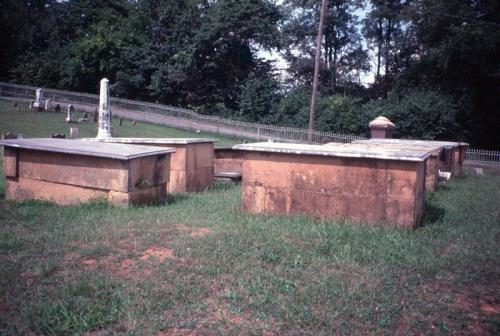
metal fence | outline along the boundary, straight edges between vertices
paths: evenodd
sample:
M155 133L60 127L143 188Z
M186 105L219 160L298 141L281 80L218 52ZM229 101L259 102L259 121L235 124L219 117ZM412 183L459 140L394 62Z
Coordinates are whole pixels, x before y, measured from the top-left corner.
M477 149L475 149L469 148L466 153L466 160L470 161L483 162L491 163L500 165L500 151Z
M266 140L270 138L283 141L306 142L318 143L337 142L349 143L353 140L366 139L356 135L317 131L310 132L305 129L290 127L283 127L253 123L200 114L190 110L152 103L136 101L118 98L111 98L110 102L112 113L117 116L189 129L200 130L241 137L262 140ZM98 106L99 99L97 95L43 88L44 99L51 99L53 103L66 104L72 104L77 110L92 111ZM37 87L0 82L0 97L21 100L34 100Z
M367 139L361 136L329 132L314 131L310 133L308 130L290 127L283 127L252 123L204 115L185 109L145 102L135 101L118 98L111 98L111 108L114 115L130 119L161 124L188 129L199 130L260 140L274 139L284 141L321 143L332 142L338 142L347 143L353 140ZM72 104L78 109L85 111L93 111L97 108L99 100L98 95L43 88L44 94L44 99L51 99L53 103L58 103L62 106ZM35 98L37 87L0 82L0 98L5 98L15 100L29 101ZM469 148L466 153L466 160L500 165L500 151L473 149Z

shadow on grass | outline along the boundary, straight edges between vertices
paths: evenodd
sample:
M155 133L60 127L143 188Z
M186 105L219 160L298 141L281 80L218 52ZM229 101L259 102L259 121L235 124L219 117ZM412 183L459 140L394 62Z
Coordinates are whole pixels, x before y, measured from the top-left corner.
M205 190L208 191L225 191L233 189L235 186L237 184L231 181L224 181L216 180L216 181Z
M424 215L421 222L421 227L425 227L433 225L441 221L446 213L446 210L438 205L433 194L430 194L427 198L425 202L425 210Z
M453 188L450 184L458 182L463 182L468 180L471 176L472 175L464 174L462 175L453 177L451 180L447 181L439 181L436 187L435 193L436 192L443 193L447 193L453 190Z
M155 206L164 205L168 205L173 204L180 203L189 199L190 197L189 193L171 193L173 194L168 194L164 200L162 200L155 202L149 204L152 205L157 205Z
M446 183L448 182L439 182L437 186L436 185L436 190L433 192L439 192L446 193L451 191L453 189L447 184Z

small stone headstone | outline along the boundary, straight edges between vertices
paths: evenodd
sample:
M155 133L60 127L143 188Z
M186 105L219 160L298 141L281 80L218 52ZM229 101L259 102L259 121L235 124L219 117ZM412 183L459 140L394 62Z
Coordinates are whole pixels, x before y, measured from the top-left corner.
M68 104L68 113L67 115L66 122L70 123L74 123L75 121L74 113L75 111L74 106L70 104L69 106Z
M78 128L74 127L71 127L70 130L70 137L71 139L75 139L78 138Z
M59 104L55 104L57 105L54 107L55 112L59 113L60 111L61 113L61 108Z
M22 134L18 134L7 132L8 133L4 133L2 136L3 139L21 139L23 138Z
M52 107L52 103L51 99L47 99L45 103L45 111L51 111Z
M42 111L44 107L43 100L43 95L44 97L43 91L41 88L37 88L39 89L36 89L36 98L34 102L33 107L37 109L38 111Z
M122 126L123 124L123 118L119 118L119 126Z
M66 134L61 134L57 133L55 134L51 134L51 138L61 139L65 139L66 138Z

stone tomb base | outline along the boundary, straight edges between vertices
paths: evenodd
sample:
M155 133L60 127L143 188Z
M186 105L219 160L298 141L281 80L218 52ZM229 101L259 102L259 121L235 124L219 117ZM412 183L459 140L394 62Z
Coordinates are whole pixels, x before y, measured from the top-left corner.
M173 150L164 148L153 150L149 146L147 151L134 149L134 155L117 155L105 151L111 145L112 150L125 152L128 146L99 144L100 148L99 156L94 156L89 152L82 155L78 149L72 153L64 152L69 148L78 148L82 142L77 140L49 139L40 139L46 143L51 140L49 148L42 150L35 148L28 148L33 142L20 144L25 146L21 148L9 146L10 142L23 140L8 140L1 142L4 146L4 171L6 178L6 198L16 200L39 199L49 200L63 205L74 204L88 201L92 199L104 199L115 205L124 205L145 203L161 200L167 195L167 187L169 179L170 154ZM103 157L108 154L113 157Z
M365 147L367 151L370 150L374 150L378 147L382 147L405 150L409 151L413 150L420 151L429 151L430 154L426 161L425 190L431 192L435 191L438 181L438 172L440 165L440 158L442 151L441 147L434 145L417 145L385 143L381 142L377 143L377 139L373 139L373 143L368 140L361 140L353 141L352 144ZM324 146L350 146L351 144L328 143Z
M423 214L424 206L425 161L407 161L319 156L276 153L250 152L245 154L243 166L243 210L254 213L293 214L307 214L322 218L343 217L356 221L374 224L391 224L406 228L415 228Z
M215 153L214 168L215 174L231 172L234 173L242 174L243 158L245 152L243 151L235 150L231 148L216 148Z
M436 163L438 170L445 172L450 172L452 177L456 177L462 175L462 167L465 160L465 154L469 144L462 142L436 141L428 140L394 139L371 139L367 140L358 140L351 142L355 144L368 144L393 145L405 147L413 146L418 150L425 147L436 148L440 148L441 150Z
M212 185L214 177L214 148L213 141L209 143L168 144L168 146L176 149L176 153L172 156L169 192L203 191L208 187Z
M175 153L172 153L170 171L170 180L168 192L201 191L212 185L214 177L214 144L215 140L199 138L129 138L122 137L118 138L94 139L83 139L86 141L99 141L109 143L115 143L133 145L164 147L175 148Z

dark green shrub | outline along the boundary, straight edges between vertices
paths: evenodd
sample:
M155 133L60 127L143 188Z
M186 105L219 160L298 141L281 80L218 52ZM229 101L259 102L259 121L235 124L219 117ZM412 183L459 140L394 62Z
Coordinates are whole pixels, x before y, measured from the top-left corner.
M458 105L452 96L433 90L426 90L417 88L406 91L403 95L391 94L387 99L375 101L370 101L363 106L363 114L372 118L380 115L387 116L397 127L393 136L407 138L438 139L452 139L456 138L458 127L456 121L456 117L458 110Z

